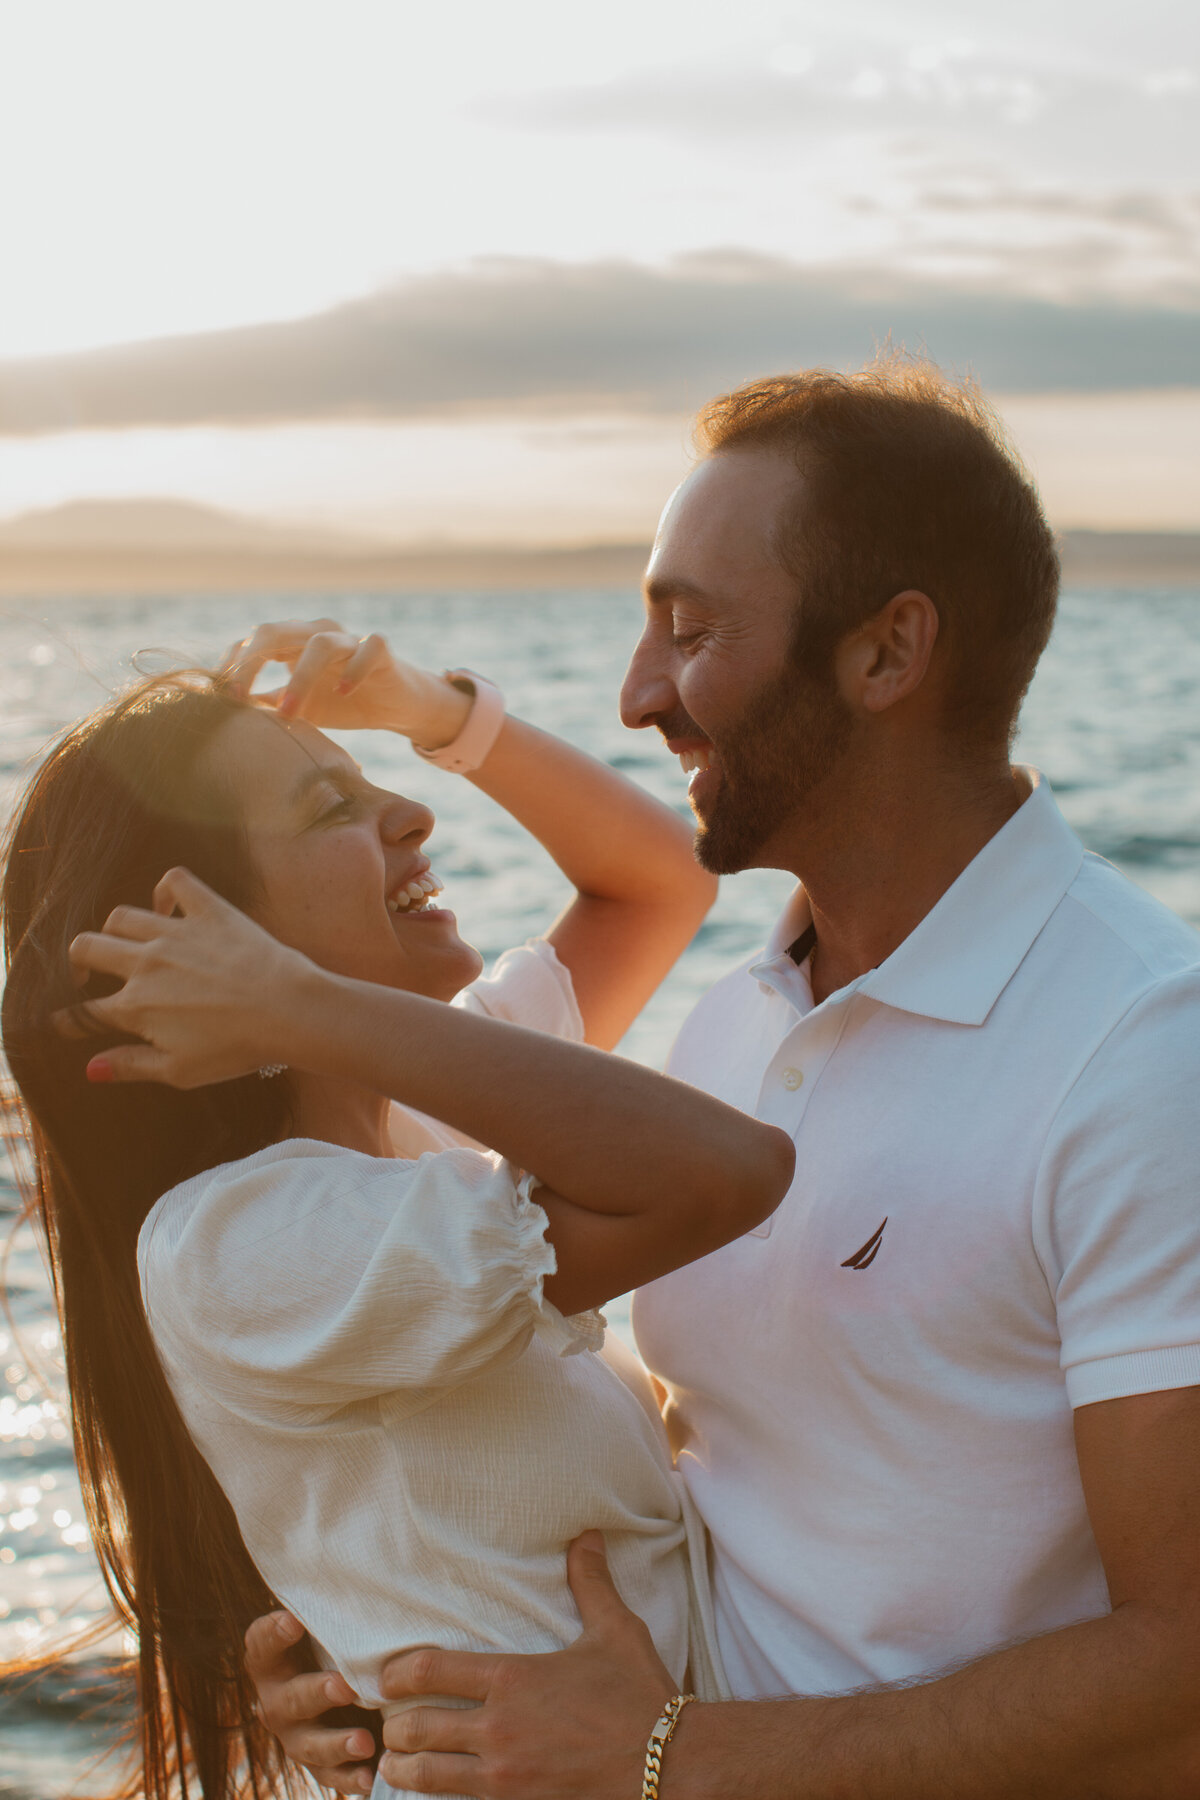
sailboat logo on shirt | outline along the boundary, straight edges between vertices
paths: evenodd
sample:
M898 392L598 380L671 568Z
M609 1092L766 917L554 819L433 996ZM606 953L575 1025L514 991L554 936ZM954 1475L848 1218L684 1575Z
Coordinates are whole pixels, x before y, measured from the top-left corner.
M846 1268L851 1268L860 1271L868 1268L877 1255L885 1228L888 1221L886 1216L879 1227L863 1245L839 1266Z

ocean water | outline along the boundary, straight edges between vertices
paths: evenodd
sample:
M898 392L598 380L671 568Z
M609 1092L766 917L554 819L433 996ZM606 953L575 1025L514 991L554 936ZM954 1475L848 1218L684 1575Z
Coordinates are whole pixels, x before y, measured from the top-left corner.
M71 1454L53 1310L32 1231L13 1228L18 1198L10 1173L0 1169L0 1240L8 1238L9 1319L0 1321L0 1660L58 1651L46 1671L30 1681L0 1683L0 1800L102 1791L95 1760L120 1728L124 1706L111 1661L122 1647L114 1635L80 1653L62 1647L107 1616L103 1591L88 1542ZM1027 702L1018 754L1042 769L1083 841L1200 927L1200 592L1099 591L1065 595L1057 629ZM526 596L455 594L367 599L348 597L332 610L354 631L384 630L402 655L431 667L471 665L497 678L514 710L613 763L684 813L684 781L653 733L628 733L617 720L615 695L641 616L636 594L614 591ZM189 599L39 603L0 611L0 801L6 813L47 739L129 678L135 652L144 666L210 662L262 617L310 616L304 601L198 597ZM422 764L401 739L357 735L353 748L373 779L422 798L438 816L431 852L463 931L489 958L549 923L566 896L565 883L545 854L467 784ZM760 944L792 883L781 872L752 872L730 880L696 941L624 1042L625 1053L659 1064L690 1005L717 976ZM621 1304L608 1310L617 1329L627 1329L627 1311Z

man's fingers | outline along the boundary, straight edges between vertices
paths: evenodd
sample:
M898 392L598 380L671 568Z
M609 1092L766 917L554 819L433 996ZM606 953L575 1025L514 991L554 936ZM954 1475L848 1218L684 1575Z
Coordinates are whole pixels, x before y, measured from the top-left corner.
M287 1731L298 1727L306 1730L318 1726L322 1715L331 1707L356 1703L356 1696L341 1677L327 1672L313 1672L289 1676L277 1685L268 1682L260 1691L264 1718L272 1730L282 1739Z
M347 1734L345 1729L326 1729L311 1732L302 1740L289 1741L281 1736L280 1741L289 1758L305 1767L321 1785L346 1794L369 1794L374 1783L371 1764L360 1759L372 1754L374 1746L369 1733L358 1731ZM370 1747L365 1751L359 1747L364 1740ZM356 1744L356 1749L349 1752L347 1745Z
M603 1534L593 1530L583 1534L570 1545L567 1556L568 1581L575 1599L585 1631L599 1632L609 1625L626 1622L631 1615L618 1593L609 1571Z
M381 1776L392 1788L424 1794L444 1794L482 1796L483 1765L476 1757L419 1752L415 1755L387 1754L381 1759L379 1770Z
M388 1699L402 1699L413 1695L436 1694L479 1700L485 1699L503 1659L482 1653L452 1652L426 1647L393 1657L384 1666L381 1679L381 1690Z
M452 1708L433 1706L417 1706L403 1712L393 1714L384 1721L383 1736L385 1746L391 1751L411 1755L423 1751L477 1755L480 1747L483 1713L481 1708Z
M312 1646L299 1620L284 1609L256 1619L245 1633L245 1668L257 1691L263 1724L277 1737L289 1757L309 1769L321 1784L347 1794L369 1793L373 1779L370 1763L376 1744L369 1729L322 1726L321 1717L331 1707L356 1703L355 1693L337 1672L311 1671Z
M311 1666L311 1651L306 1639L303 1626L290 1612L280 1610L255 1619L245 1633L244 1642L246 1671L251 1681L260 1691L266 1683L284 1682L305 1671Z

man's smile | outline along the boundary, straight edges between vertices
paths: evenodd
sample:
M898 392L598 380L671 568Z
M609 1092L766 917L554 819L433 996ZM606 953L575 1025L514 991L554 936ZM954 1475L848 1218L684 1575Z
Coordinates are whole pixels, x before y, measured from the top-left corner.
M712 742L706 738L691 736L684 738L666 738L667 749L678 758L681 770L688 778L688 791L690 799L701 785L716 785L703 783L703 777L709 774L719 775L719 761Z

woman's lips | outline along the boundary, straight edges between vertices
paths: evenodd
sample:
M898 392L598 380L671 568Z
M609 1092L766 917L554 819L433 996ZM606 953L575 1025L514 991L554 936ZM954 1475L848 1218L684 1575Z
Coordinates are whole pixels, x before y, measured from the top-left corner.
M442 883L430 870L417 876L396 890L386 901L389 912L394 914L414 913L425 908L430 898L443 891Z

